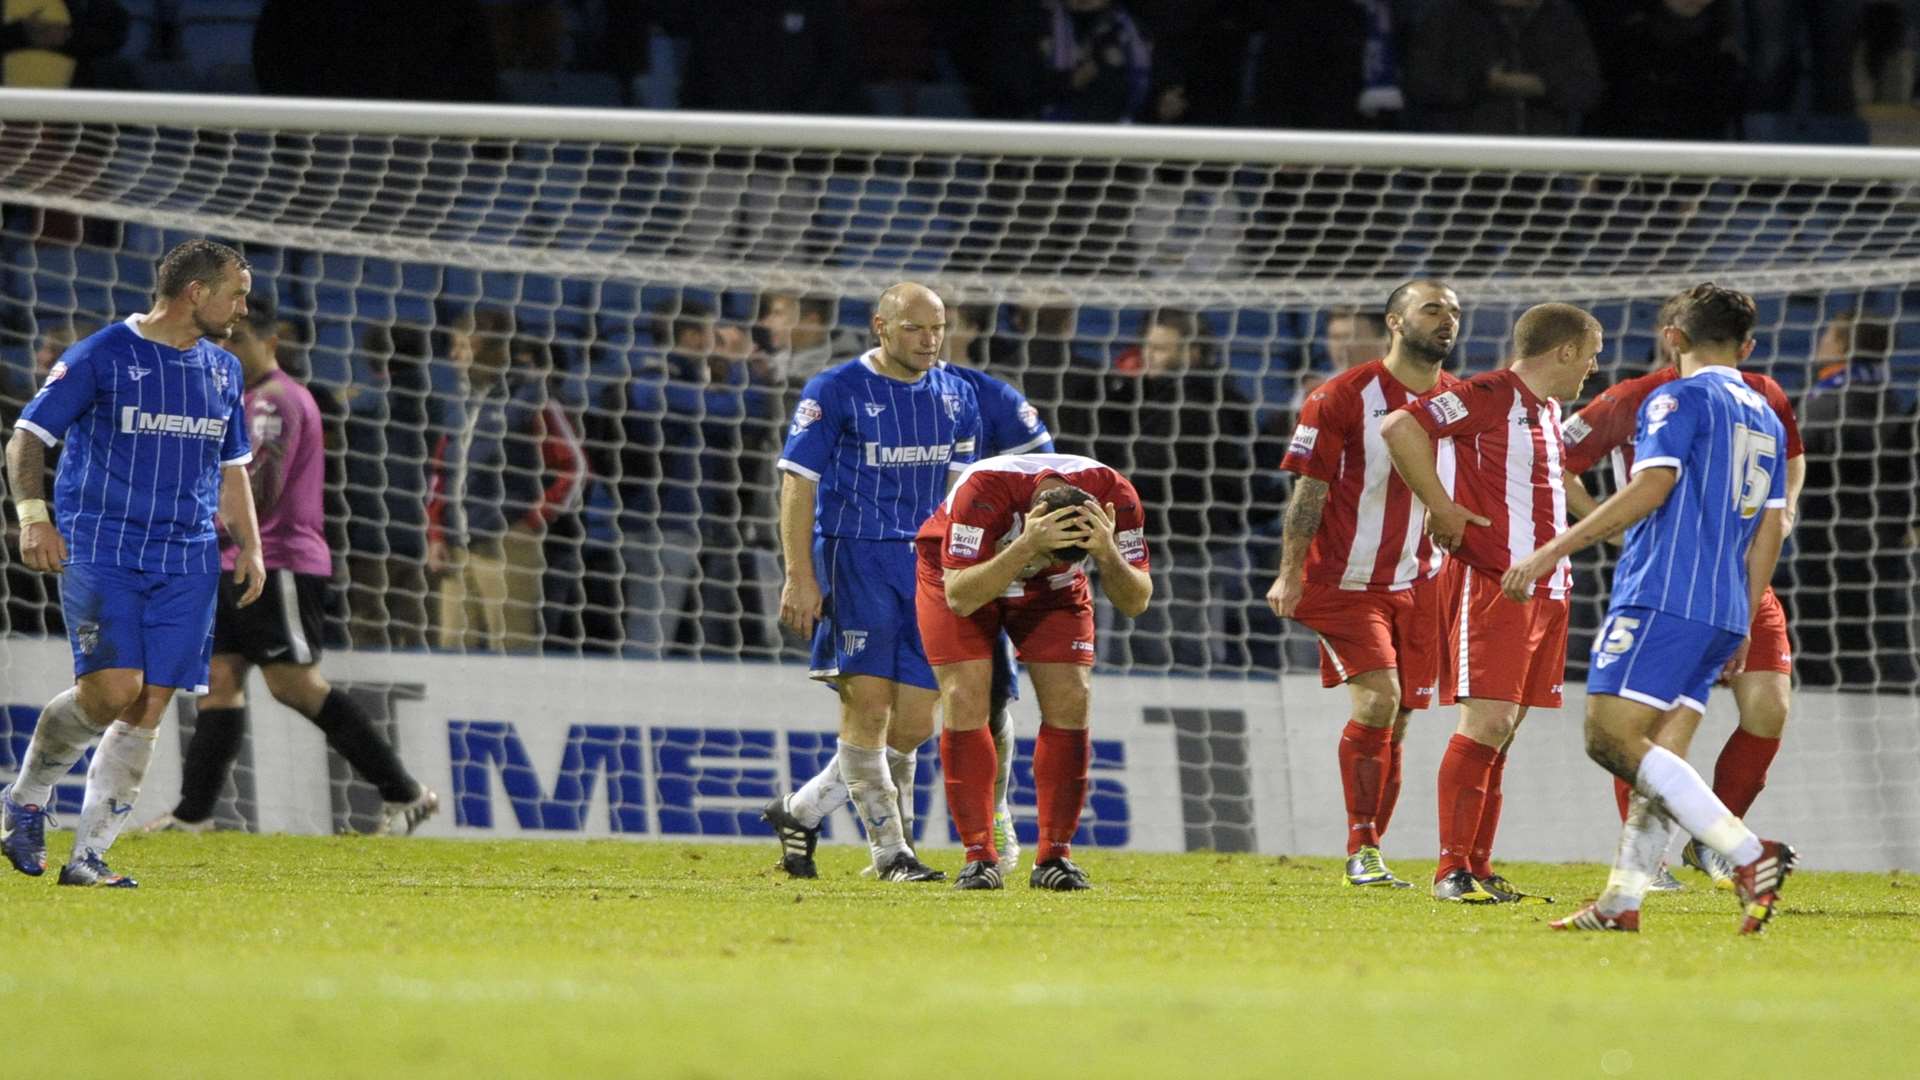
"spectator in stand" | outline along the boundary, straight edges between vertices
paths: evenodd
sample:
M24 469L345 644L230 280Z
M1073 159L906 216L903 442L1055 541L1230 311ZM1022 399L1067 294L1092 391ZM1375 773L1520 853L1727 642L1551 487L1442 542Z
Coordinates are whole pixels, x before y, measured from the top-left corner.
M66 88L99 86L102 80L97 63L115 54L126 41L129 25L128 11L116 0L16 0L5 5L6 22L0 24L0 54L4 54L4 83L10 87Z
M1251 106L1252 122L1260 127L1348 130L1387 129L1398 127L1406 103L1400 82L1398 25L1392 0L1327 0L1317 3L1283 3L1260 6L1265 43L1254 68Z
M1002 5L993 27L991 51L982 57L974 111L984 115L1018 119L1111 123L1153 119L1152 41L1124 0L1029 0Z
M19 560L18 522L1 514L5 535L0 557L5 563L4 594L7 603L0 632L56 635L66 633L60 608L59 575L36 573ZM33 368L28 378L0 385L0 429L10 433L22 410L43 385L61 356L77 341L92 335L99 327L89 324L78 327L70 323L57 323L47 328L35 350ZM48 447L44 461L45 491L52 491L59 458L60 446ZM11 375L10 371L0 369L0 374Z
M738 656L744 650L771 652L779 646L778 599L782 576L773 549L771 492L780 396L767 364L757 356L747 326L718 325L697 404L669 394L669 411L682 412L700 450L695 460L701 545L697 648L718 655Z
M1917 679L1911 628L1916 553L1916 453L1920 453L1915 414L1891 396L1892 324L1848 313L1829 322L1818 344L1813 382L1798 409L1808 468L1799 521L1791 534L1798 553L1791 568L1797 584L1790 597L1801 642L1799 672L1808 683L1878 691L1912 690Z
M1389 346L1389 335L1383 318L1377 312L1343 305L1328 312L1323 328L1324 345L1331 367L1331 372L1308 371L1301 376L1294 400L1295 406L1329 377L1351 368L1383 358Z
M441 400L429 481L427 571L436 578L436 645L443 650L477 649L497 653L507 649L507 568L504 547L509 525L506 513L505 484L508 389L505 378L514 323L510 312L485 306L455 318L444 335L445 355L455 377L455 391Z
M670 351L656 362L645 363L603 392L586 419L590 461L594 473L612 492L622 568L625 657L660 659L676 640L680 617L698 570L697 498L682 476L686 450L696 437L677 416L668 421L669 373L683 381L704 380L706 358L714 349L713 311L687 300L663 319L670 328ZM679 404L698 406L680 394Z
M1241 122L1243 110L1243 78L1251 49L1270 15L1293 5L1270 5L1261 0L1130 0L1135 16L1151 30L1154 44L1153 61L1154 85L1150 121L1199 126L1225 126Z
M540 650L547 623L543 611L548 589L548 542L550 529L557 520L577 514L583 493L585 460L577 430L554 389L552 351L545 343L521 337L510 348L504 456L503 507L508 524L501 543L506 575L505 641L509 652Z
M364 0L265 0L255 26L253 48L254 77L263 94L389 100L486 102L497 99L497 64L487 16L480 0L409 0L405 3L369 3Z
M1432 131L1492 135L1570 135L1578 133L1581 116L1598 102L1603 89L1597 56L1580 14L1570 0L1434 0L1412 33L1405 37L1405 90L1414 126Z
M1585 134L1630 138L1717 140L1729 138L1744 108L1745 72L1734 0L1583 0L1583 7L1598 54L1605 92L1584 125Z
M1747 110L1753 112L1780 113L1797 111L1803 79L1811 85L1810 110L1816 113L1851 115L1856 107L1853 79L1855 54L1860 38L1863 0L1745 0L1748 66ZM1811 64L1802 66L1803 49Z
M1108 662L1150 669L1204 670L1218 664L1244 665L1234 630L1241 629L1241 611L1250 600L1246 555L1253 422L1251 405L1231 384L1228 373L1212 365L1192 314L1164 309L1151 316L1141 345L1117 356L1110 372L1070 372L1065 396L1071 401L1095 403L1090 428L1063 431L1058 441L1130 475L1149 512L1147 527L1149 548L1166 556L1155 560L1156 593L1171 599L1134 620L1133 633L1107 633Z
M421 648L426 644L426 482L429 340L418 328L377 325L366 328L360 345L366 378L345 387L344 463L347 534L348 636L355 649Z
M679 102L683 108L761 112L854 114L865 111L857 75L852 27L844 0L656 0L653 16L668 33L687 38L689 49Z

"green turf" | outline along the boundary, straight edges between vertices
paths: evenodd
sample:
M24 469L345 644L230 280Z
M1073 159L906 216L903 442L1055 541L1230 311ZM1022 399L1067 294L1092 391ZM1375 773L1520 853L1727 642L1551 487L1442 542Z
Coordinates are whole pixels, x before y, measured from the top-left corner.
M884 885L857 877L862 851L822 849L822 881L789 882L771 868L774 847L605 842L450 842L225 835L123 839L113 864L144 879L139 891L72 890L7 872L0 882L2 1076L244 1077L621 1076L667 1077L1154 1076L1861 1077L1920 1072L1920 881L1891 875L1803 874L1791 879L1780 917L1761 940L1736 938L1734 902L1688 873L1686 893L1652 898L1642 935L1552 935L1545 919L1572 907L1471 909L1434 904L1422 890L1393 893L1345 889L1331 858L1083 854L1098 891L1078 896L1034 893L1019 879L1004 893L960 894L944 886ZM1600 867L1506 866L1514 881L1576 900L1598 889ZM936 863L958 869L952 850L927 851ZM1404 860L1397 868L1415 878L1432 868Z

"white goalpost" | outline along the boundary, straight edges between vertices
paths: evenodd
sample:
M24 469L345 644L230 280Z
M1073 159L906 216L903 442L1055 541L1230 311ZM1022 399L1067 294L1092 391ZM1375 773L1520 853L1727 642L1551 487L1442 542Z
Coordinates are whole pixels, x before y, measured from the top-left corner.
M389 726L410 766L450 801L428 831L444 835L735 837L762 843L757 807L832 755L833 698L805 685L802 645L778 629L773 459L804 375L863 346L873 298L903 278L933 285L953 308L958 352L1023 387L1065 450L1093 453L1143 482L1169 560L1150 619L1104 618L1087 843L1158 850L1337 851L1344 835L1334 749L1346 699L1319 688L1310 640L1265 611L1287 485L1277 466L1301 389L1326 372L1325 317L1338 308L1378 309L1394 286L1417 276L1448 279L1468 309L1457 369L1496 364L1518 312L1545 299L1587 305L1607 329L1600 384L1647 369L1658 303L1704 279L1749 290L1761 305L1755 366L1779 379L1804 415L1810 489L1777 583L1796 637L1798 694L1785 745L1756 814L1826 867L1920 868L1920 672L1916 671L1915 387L1920 385L1920 152L1861 149L1064 126L3 90L0 109L0 418L9 424L34 387L36 355L147 306L154 262L180 238L206 235L240 247L283 320L282 355L335 405L332 514L340 591L323 668ZM585 481L566 488L544 436L524 432L503 549L517 575L502 638L450 632L423 563L447 328L477 309L502 319L513 400L534 412L553 402L573 426ZM364 828L379 801L255 683L252 738L219 815L227 825L303 832ZM1615 835L1607 782L1578 746L1579 693L1517 747L1501 844L1516 857L1604 859ZM18 564L10 533L0 585L0 777L10 776L41 703L71 678L56 592ZM1419 856L1432 846L1432 777L1450 717L1418 716L1391 848ZM1185 373L1148 384L1135 364L1148 321L1171 310L1196 328ZM1598 553L1583 563L1567 682L1580 683L1611 568ZM141 804L142 820L170 804L181 737L168 736ZM936 762L920 782L923 842L947 842ZM1717 701L1694 757L1710 764L1732 713ZM851 816L835 815L829 839L858 839Z

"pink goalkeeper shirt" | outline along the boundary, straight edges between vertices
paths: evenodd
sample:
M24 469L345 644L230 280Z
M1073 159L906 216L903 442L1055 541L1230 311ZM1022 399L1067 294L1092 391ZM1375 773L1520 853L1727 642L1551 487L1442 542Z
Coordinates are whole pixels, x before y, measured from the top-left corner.
M331 577L331 553L324 538L324 452L322 427L318 409L308 389L278 369L245 391L246 414L255 452L246 470L253 479L266 569L288 569L296 573ZM222 533L222 567L228 571L234 568L237 550L230 536Z

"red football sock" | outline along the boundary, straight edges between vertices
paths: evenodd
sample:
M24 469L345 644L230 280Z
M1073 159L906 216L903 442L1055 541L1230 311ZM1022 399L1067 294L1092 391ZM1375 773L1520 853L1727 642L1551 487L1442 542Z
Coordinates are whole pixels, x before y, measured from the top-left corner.
M1713 784L1713 792L1737 816L1744 817L1765 785L1768 769L1779 749L1781 740L1755 736L1742 729L1736 728L1717 759Z
M1382 839L1386 835L1401 789L1403 740L1397 736L1390 744L1390 761L1386 779L1382 793L1379 813L1377 819L1377 833Z
M1492 876L1491 853L1503 803L1502 786L1503 771L1509 755L1502 750L1494 758L1488 773L1485 802L1469 858L1469 870L1477 879Z
M1059 858L1069 858L1071 841L1077 830L1088 784L1090 753L1090 733L1086 728L1072 729L1055 727L1042 722L1032 761L1037 794L1039 837L1035 858L1036 864ZM991 781L988 785L987 822L991 822Z
M1618 777L1613 777L1613 788L1621 820L1624 824L1629 814L1629 802L1633 789L1632 785Z
M1436 882L1453 870L1467 867L1486 803L1488 775L1498 751L1461 734L1450 737L1438 774L1438 815L1440 835L1440 855L1435 878Z
M999 857L993 841L994 785L998 770L997 754L991 731L984 727L968 731L944 730L941 735L940 746L949 811L966 849L967 862L997 861Z
M1350 856L1362 847L1379 845L1379 813L1386 780L1391 764L1391 727L1369 727L1351 718L1345 726L1339 745L1338 754L1349 825L1347 852Z

